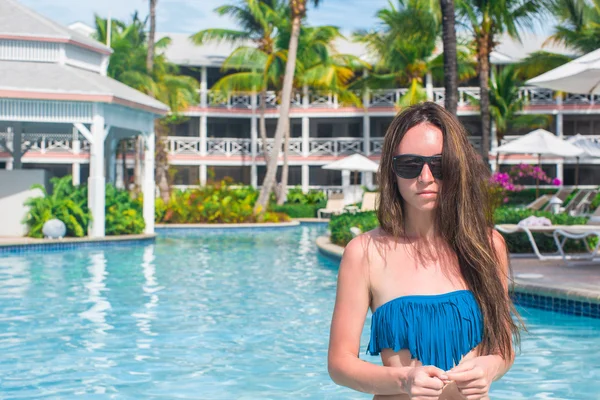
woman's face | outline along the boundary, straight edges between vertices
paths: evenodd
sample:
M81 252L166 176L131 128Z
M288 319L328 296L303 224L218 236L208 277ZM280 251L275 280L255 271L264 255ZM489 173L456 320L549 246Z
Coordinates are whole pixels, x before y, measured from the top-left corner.
M400 194L410 208L419 210L428 211L435 209L442 184L441 180L435 177L441 169L441 162L440 158L434 158L432 162L434 166L434 172L427 162L423 163L423 167L415 178L403 178L396 175L397 182ZM430 124L422 123L408 130L399 144L394 155L441 156L443 145L443 135L440 129ZM406 156L400 158L397 165L406 171L417 173L420 162L418 157L413 158ZM435 167L439 167L437 172Z

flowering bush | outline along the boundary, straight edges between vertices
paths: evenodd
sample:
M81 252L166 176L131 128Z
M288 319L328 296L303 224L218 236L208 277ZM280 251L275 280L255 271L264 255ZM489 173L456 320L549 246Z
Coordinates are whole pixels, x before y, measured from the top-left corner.
M508 201L507 193L520 191L525 187L517 182L527 178L532 178L542 183L551 184L558 187L561 183L560 179L548 177L544 171L538 165L522 164L513 166L508 172L497 172L492 175L490 179L489 186L491 200L493 209L497 208Z

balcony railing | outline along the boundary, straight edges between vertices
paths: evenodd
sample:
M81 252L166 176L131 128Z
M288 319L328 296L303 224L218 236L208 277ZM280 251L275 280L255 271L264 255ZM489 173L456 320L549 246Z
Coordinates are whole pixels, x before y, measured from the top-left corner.
M206 152L202 148L202 140L198 137L169 137L164 139L167 143L167 148L170 155L189 154L201 156L205 154L210 155L235 156L252 155L252 144L251 139L239 138L206 138ZM337 156L350 155L356 153L365 154L365 143L363 138L336 137L338 138L310 138L305 149L301 138L291 138L288 143L290 156ZM383 138L378 137L369 139L369 153L374 156L382 153ZM264 154L262 140L257 138L256 147L256 155ZM481 144L481 137L469 137L470 142L478 149ZM270 137L267 141L267 151L272 152L274 139Z
M25 153L29 151L37 152L43 154L65 154L88 153L90 148L89 142L81 136L79 139L78 149L74 144L73 134L47 133L23 133L21 141L21 152ZM0 152L7 147L12 147L12 142L14 139L14 134L11 132L0 132Z
M228 95L208 90L207 95L207 106L215 108L238 109L258 109L259 105L258 93L232 93ZM318 108L335 109L339 107L353 105L341 102L335 94L326 92L312 91L297 91L292 94L291 108ZM357 97L366 102L365 107L369 108L394 107L407 92L406 87L396 89L384 89L370 90L364 95L359 92L355 93ZM526 105L539 106L554 106L560 103L556 92L548 89L533 87L521 87L519 92L520 97L525 98ZM480 87L459 87L458 107L477 107L480 97ZM565 93L561 103L568 105L588 105L600 104L600 95L573 94ZM273 91L267 91L265 100L266 106L270 110L279 107L280 101L277 93ZM445 98L445 88L433 88L432 100L443 105Z

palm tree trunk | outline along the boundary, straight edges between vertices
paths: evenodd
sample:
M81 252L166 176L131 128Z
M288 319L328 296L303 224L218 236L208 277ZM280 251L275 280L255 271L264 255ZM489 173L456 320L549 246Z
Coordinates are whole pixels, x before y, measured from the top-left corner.
M156 120L155 125L155 179L159 189L161 199L166 203L169 201L170 195L170 187L168 179L168 168L169 170L168 155L165 140L168 136L166 131L166 127Z
M266 164L270 163L269 162L269 156L267 139L266 128L265 114L266 110L266 88L264 88L261 90L259 103L260 102L259 127L259 131L261 138L263 150L263 154Z
M275 182L279 153L286 127L289 126L289 116L292 88L295 70L299 35L300 31L302 14L292 11L293 18L291 35L288 50L288 55L283 85L279 119L277 125L275 136L273 149L267 165L267 172L257 201L254 209L255 213L262 215L266 210L269 197Z
M149 0L150 22L150 27L148 39L148 49L146 63L148 73L152 73L154 60L155 46L156 19L156 7L158 0Z
M483 35L477 38L477 42L479 67L478 69L480 86L480 104L482 143L481 148L481 156L486 166L489 167L489 158L490 142L491 124L489 90L489 85L490 63L489 57L490 53L490 39L488 35Z
M279 190L277 200L277 205L283 205L287 198L287 190L289 171L289 165L288 163L289 149L290 129L289 124L285 132L283 156L283 165Z
M443 37L443 46L445 94L445 108L450 112L455 115L457 114L458 93L458 77L457 54L457 45L455 25L455 17L454 0L440 0L440 5L442 13Z

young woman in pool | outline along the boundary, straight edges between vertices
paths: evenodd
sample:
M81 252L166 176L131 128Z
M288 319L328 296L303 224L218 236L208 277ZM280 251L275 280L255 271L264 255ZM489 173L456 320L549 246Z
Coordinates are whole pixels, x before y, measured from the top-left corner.
M508 371L514 360L513 335L518 341L518 328L510 314L515 311L508 293L508 254L503 238L493 227L486 185L489 172L470 144L465 129L455 117L436 104L428 102L404 110L392 122L385 136L378 176L380 195L377 214L380 227L356 237L346 246L339 270L336 299L331 328L328 361L329 374L336 383L363 392L374 394L377 400L488 399L490 384ZM369 354L381 356L383 367L358 359L361 335L368 309L372 310L371 338L367 348Z

